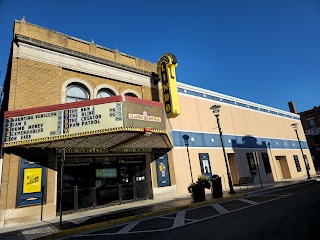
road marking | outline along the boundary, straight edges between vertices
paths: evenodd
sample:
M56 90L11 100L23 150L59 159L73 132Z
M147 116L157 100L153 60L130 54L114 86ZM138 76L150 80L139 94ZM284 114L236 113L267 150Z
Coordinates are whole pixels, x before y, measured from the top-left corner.
M176 219L176 217L172 217L164 216L160 216L157 218L170 219Z
M187 210L177 212L175 220L172 227L167 228L163 229L145 230L141 231L131 231L140 221L136 221L128 224L121 230L115 233L94 233L101 230L94 230L89 232L66 237L67 238L58 238L60 239L88 237L90 236L94 237L95 236L112 236L120 234L129 234L144 233L163 232L177 227L181 227L189 225L210 219L216 218L224 214L240 211L247 208L255 206L251 204L245 207L229 211L221 206L220 204L216 203L210 205L217 210L220 214L200 219L187 219L185 217ZM275 198L256 204L262 204L280 199L294 195L295 194L288 194L286 195L267 195L275 197ZM163 217L154 217L149 219L160 218L166 218L170 219L170 217L161 216ZM184 223L186 220L190 220L191 222ZM108 227L103 229L109 229L113 227ZM265 194L260 196L266 196ZM193 208L188 210L194 210ZM250 201L251 200L245 199L246 200ZM239 200L241 199L236 199Z
M264 196L275 197L279 197L286 196L286 194L280 194L282 195L276 194L263 194L261 195L256 195L259 196Z
M132 222L128 224L123 228L116 233L122 234L123 233L127 233L137 225L141 222L139 221L136 221Z
M245 203L251 204L254 205L260 204L257 202L246 199L243 199L241 198L237 200L244 202Z
M229 211L220 205L220 204L217 203L215 204L210 205L221 214L225 214L229 212Z
M175 228L181 226L185 224L185 220L186 210L181 211L177 212L175 220L172 227Z

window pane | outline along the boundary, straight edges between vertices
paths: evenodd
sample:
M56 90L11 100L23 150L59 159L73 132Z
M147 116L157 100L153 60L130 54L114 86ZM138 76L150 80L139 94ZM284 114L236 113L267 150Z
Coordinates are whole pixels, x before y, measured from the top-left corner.
M127 92L129 93L125 93L125 96L129 96L138 98L137 95L136 95L133 93Z
M251 175L255 175L257 174L257 170L254 157L253 153L246 153L249 167Z
M297 171L300 172L301 170L301 168L298 157L297 155L292 156L294 157L294 159Z
M305 163L307 169L310 170L310 168L308 160L306 155L303 155Z
M74 102L79 101L86 100L90 97L87 96L89 96L86 90L83 88L77 85L70 85L67 90L67 94L66 101L69 102Z
M261 153L263 162L264 164L265 171L266 173L270 173L272 172L270 164L269 158L267 153Z
M309 125L310 127L314 127L315 125L315 121L313 117L312 119L308 119Z
M108 97L115 96L115 93L111 90L107 89L109 90L104 89L102 90L100 90L97 95L97 98L103 98Z

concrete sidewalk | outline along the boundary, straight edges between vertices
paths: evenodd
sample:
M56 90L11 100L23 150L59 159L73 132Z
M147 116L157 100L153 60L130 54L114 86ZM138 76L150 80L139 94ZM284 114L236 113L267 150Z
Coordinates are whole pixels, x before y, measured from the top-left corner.
M63 226L61 230L59 220L59 216L52 220L31 224L18 225L1 229L0 230L0 239L6 240L35 239L53 239L75 233L92 229L99 227L105 227L117 225L136 220L165 214L195 207L242 197L248 195L261 194L269 191L273 191L297 185L312 183L318 180L318 176L313 176L313 179L309 180L303 178L286 181L267 183L262 186L259 185L240 188L235 185L236 194L230 195L226 190L223 194L223 197L219 199L213 199L210 191L207 192L205 202L193 203L190 195L182 196L168 199L154 200L147 200L139 201L113 206L86 211L79 212L67 215L63 215Z

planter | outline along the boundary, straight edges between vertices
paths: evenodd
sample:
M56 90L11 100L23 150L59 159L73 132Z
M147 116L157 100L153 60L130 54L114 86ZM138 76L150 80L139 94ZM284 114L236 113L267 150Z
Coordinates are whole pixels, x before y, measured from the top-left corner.
M194 183L191 183L188 188L188 192L192 194L191 195L193 199L194 202L198 202L206 200L205 199L205 188L211 189L210 188L211 186L209 180L206 176L202 175L200 176L198 176L198 180Z
M192 194L193 202L200 202L205 200L205 190L206 189L197 187L192 189Z

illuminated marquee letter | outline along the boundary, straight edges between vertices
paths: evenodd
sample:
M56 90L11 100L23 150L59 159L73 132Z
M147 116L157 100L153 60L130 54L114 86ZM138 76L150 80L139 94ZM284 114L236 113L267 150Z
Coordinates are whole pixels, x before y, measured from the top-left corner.
M178 91L176 79L175 69L177 66L177 60L176 58L173 54L167 53L162 56L158 62L157 68L158 74L159 75L162 82L163 96L163 97L165 108L166 113L168 118L173 118L177 117L180 113L180 107L178 95Z

